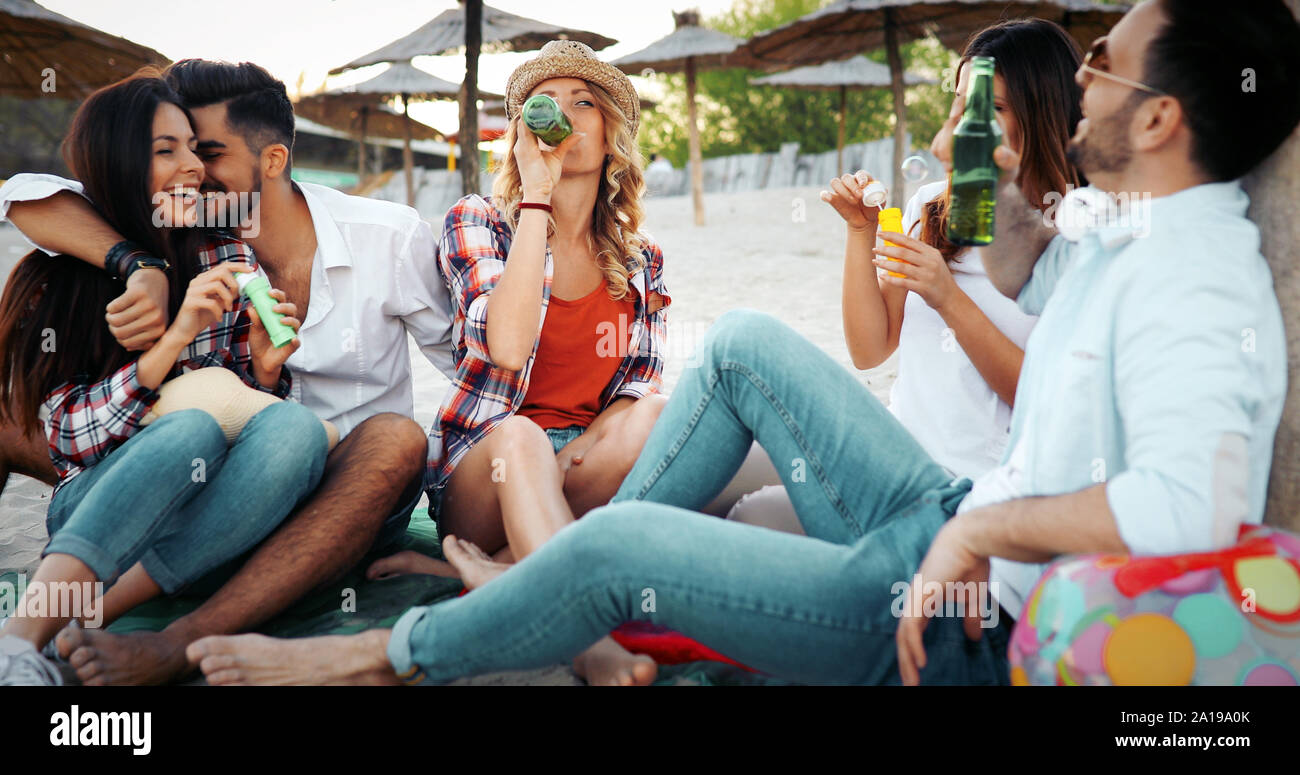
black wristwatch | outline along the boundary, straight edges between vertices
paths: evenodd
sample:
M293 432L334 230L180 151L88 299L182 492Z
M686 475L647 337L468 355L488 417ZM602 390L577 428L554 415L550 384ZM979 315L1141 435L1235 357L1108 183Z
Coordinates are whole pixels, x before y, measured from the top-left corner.
M112 247L105 256L105 269L113 279L125 283L134 272L143 268L157 268L165 271L169 268L169 264L166 260L152 255L138 244L127 240L123 240Z
M149 255L144 255L131 258L127 265L123 277L123 282L127 281L132 274L139 269L148 268L156 268L165 272L170 266L168 262L164 259Z

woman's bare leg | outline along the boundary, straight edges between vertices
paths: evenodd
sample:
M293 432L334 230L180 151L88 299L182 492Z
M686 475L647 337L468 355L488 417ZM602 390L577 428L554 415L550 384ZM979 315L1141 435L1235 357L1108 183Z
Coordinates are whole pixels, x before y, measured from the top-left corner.
M609 503L635 463L668 398L660 394L653 394L635 401L632 406L609 420L599 438L575 461L567 467L564 480L564 493L575 516L580 517L595 508ZM561 450L558 456L564 456L567 450Z
M564 491L573 512L578 517L609 502L635 463L667 399L658 393L637 400L632 406L611 419L601 437L567 468L564 481ZM657 675L657 665L650 657L630 653L607 635L574 659L574 671L592 685L630 686L651 684Z
M498 551L508 544L516 557L526 556L574 519L564 495L561 476L550 440L539 426L528 418L516 415L505 420L490 432L463 457L452 474L443 493L441 523L446 533L470 541L490 553Z

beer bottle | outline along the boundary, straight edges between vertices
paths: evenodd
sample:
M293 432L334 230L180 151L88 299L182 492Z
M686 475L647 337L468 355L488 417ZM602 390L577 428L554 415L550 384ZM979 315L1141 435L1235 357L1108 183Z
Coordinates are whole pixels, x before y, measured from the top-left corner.
M954 133L952 152L952 168L949 179L948 240L955 244L965 246L981 246L993 243L996 190L1000 172L993 159L993 152L1002 143L1002 132L994 112L994 80L995 64L993 58L976 56L970 61L971 73L964 113Z
M523 121L527 127L545 143L552 147L557 147L572 131L572 125L553 98L547 95L534 95L524 102L521 112Z

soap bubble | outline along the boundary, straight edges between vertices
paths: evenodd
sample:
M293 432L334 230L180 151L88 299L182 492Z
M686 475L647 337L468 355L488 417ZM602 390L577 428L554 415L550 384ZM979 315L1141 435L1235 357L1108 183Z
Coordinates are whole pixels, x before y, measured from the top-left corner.
M902 162L900 170L905 180L913 183L922 181L929 177L930 173L930 166L926 159L918 154L909 157Z

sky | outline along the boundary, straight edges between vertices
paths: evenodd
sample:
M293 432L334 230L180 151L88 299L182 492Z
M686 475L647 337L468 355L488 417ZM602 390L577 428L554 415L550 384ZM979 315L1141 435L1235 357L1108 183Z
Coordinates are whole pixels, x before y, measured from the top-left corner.
M157 50L173 60L190 57L256 62L284 81L293 96L302 77L302 93L318 91L330 70L399 38L456 5L455 0L227 0L200 2L185 0L37 0L45 8ZM606 61L638 50L673 31L672 12L698 7L706 18L729 8L733 0L560 0L490 0L494 8L550 23L597 32L620 42L598 53ZM501 94L511 70L537 52L485 55L480 61L480 87ZM446 132L456 128L457 114L454 103L412 105L411 115ZM453 83L463 81L464 55L416 58L416 66ZM329 86L349 84L383 72L385 64L330 78Z

